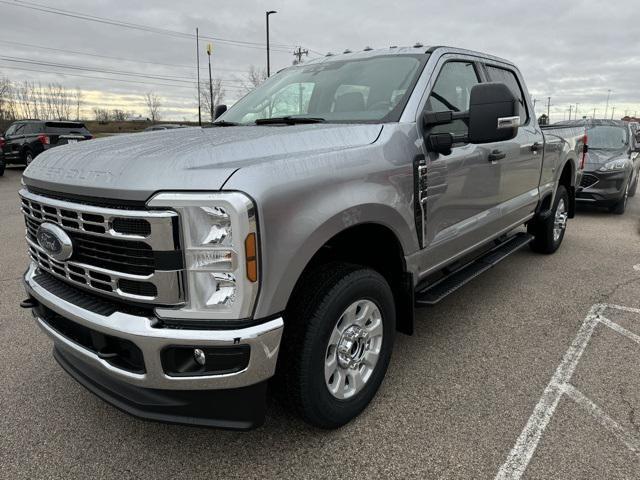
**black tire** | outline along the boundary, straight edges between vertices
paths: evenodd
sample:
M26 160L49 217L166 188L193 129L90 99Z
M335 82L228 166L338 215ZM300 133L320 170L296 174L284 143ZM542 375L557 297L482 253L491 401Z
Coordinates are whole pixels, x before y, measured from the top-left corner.
M0 176L1 178L4 174L5 169L5 165L4 161L0 161Z
M548 216L545 218L540 217L536 218L528 224L528 233L534 236L534 240L530 244L532 250L539 253L550 254L555 252L561 244L566 230L566 217L565 219L564 226L560 231L559 237L555 238L554 231L556 224L556 215L558 211L558 206L563 202L565 213L568 212L569 198L566 188L560 184L556 193L552 209Z
M30 149L25 149L24 153L23 154L23 158L25 166L29 166L35 157Z
M628 195L630 197L634 197L637 189L638 181L638 175L640 175L640 172L638 172L631 187L630 187Z
M355 265L340 263L332 263L316 268L306 276L296 290L285 316L285 326L278 364L279 393L289 406L296 410L303 419L310 424L321 428L332 429L342 426L360 414L374 397L384 377L390 360L395 333L395 310L392 292L386 280L375 271ZM382 317L382 336L380 350L376 364L361 390L348 399L340 399L330 392L325 377L325 362L329 357L331 335L346 309L362 299L374 303ZM353 370L344 369L345 374Z
M630 191L630 186L627 182L622 198L618 202L609 208L609 212L616 214L621 215L625 213L628 199Z

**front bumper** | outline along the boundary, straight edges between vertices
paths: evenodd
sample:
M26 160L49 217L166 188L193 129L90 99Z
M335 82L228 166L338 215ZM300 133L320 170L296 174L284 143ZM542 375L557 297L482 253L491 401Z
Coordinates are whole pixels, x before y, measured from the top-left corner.
M585 171L583 174L583 179L576 192L576 201L581 203L608 206L617 203L622 197L628 176L628 172L624 171L611 172Z
M32 263L25 274L24 282L27 294L38 302L39 306L33 310L37 323L54 341L56 358L67 371L89 389L111 403L138 416L175 422L230 427L227 420L234 412L220 411L215 401L207 418L200 409L188 415L188 404L199 404L198 398L209 395L235 398L245 393L251 397L259 396L264 405L264 387L260 386L274 374L283 326L283 318L277 318L258 325L232 330L198 330L162 328L155 318L117 311L106 315L48 291L37 279L38 268ZM161 353L165 347L220 347L246 345L251 349L247 367L240 371L215 375L171 376L164 372ZM48 321L44 311L49 311L92 332L131 342L141 351L144 362L144 372L135 372L123 368L66 336ZM261 423L252 418L247 421L236 418L237 428L250 428ZM168 408L163 418L162 408L155 408L165 404L169 406L177 402L183 406L178 414ZM234 403L225 400L220 407L233 408ZM241 402L234 402L242 409ZM128 401L132 406L124 408ZM225 396L224 391L232 391Z

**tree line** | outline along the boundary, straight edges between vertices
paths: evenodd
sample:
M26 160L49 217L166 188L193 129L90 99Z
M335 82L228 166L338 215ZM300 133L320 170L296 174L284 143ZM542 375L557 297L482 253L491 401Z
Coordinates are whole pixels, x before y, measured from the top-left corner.
M10 121L22 119L61 120L81 120L85 111L85 95L80 88L70 88L58 83L45 83L30 81L15 82L4 76L0 76L0 121ZM202 81L194 99L200 101L203 120L207 120L217 105L223 103L226 95L221 78L213 78L211 89L208 81ZM94 119L101 122L116 121L123 121L135 115L134 111L115 108L93 107L91 112ZM155 92L146 92L143 97L147 118L153 122L160 120L162 116L163 99ZM243 90L248 93L265 80L266 75L264 71L251 66L242 82Z

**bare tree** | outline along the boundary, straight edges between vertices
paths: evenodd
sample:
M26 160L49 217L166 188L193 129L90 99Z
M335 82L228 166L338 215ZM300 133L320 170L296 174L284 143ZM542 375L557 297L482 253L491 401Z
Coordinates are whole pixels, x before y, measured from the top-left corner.
M16 117L16 113L14 97L14 90L11 81L6 77L0 77L0 120L14 120Z
M103 108L95 107L93 109L94 116L96 121L101 122L108 122L110 119L110 114L108 110Z
M111 112L111 119L115 121L125 121L129 114L129 113L123 110L117 109L113 109Z
M253 65L251 65L243 81L243 87L247 94L248 93L255 89L267 79L266 70L260 69Z
M200 93L200 100L203 112L210 112L218 105L222 102L226 93L222 85L222 80L219 78L212 78L213 104L213 109L211 107L211 93L209 87L209 83L205 81L201 82L199 91Z
M162 105L159 97L153 92L148 92L145 96L145 102L148 110L150 121L155 122L160 119L160 109Z

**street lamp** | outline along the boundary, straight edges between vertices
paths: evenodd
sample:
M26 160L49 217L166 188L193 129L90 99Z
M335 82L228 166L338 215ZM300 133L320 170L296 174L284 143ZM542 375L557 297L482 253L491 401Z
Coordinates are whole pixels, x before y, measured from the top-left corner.
M277 13L277 11L271 10L270 11L266 11L266 40L267 62L267 77L271 76L270 75L270 57L269 36L269 15Z
M210 42L207 46L208 63L209 75L209 79L210 101L210 109L211 121L213 124L214 118L214 112L213 95L212 82L211 61L211 57L213 50L213 46Z

